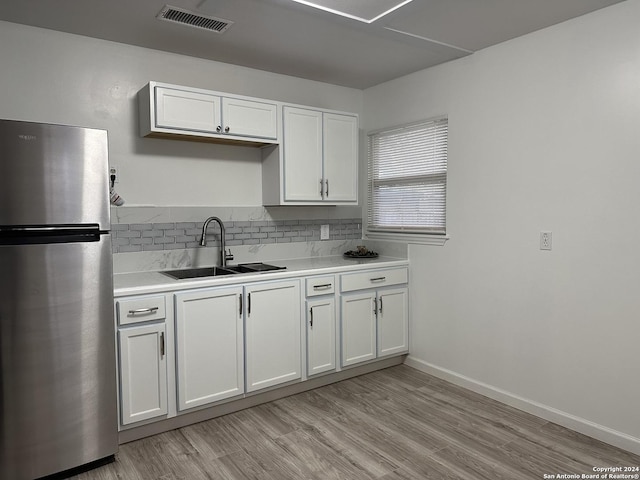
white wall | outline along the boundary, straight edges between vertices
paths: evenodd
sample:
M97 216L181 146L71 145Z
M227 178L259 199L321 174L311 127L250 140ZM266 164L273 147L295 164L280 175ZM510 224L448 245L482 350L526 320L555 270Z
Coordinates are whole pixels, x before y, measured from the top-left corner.
M640 38L638 27L640 1L630 0L614 6L477 53L469 57L388 82L365 91L364 128L376 129L448 113L450 133L447 220L450 239L444 247L420 246L410 247L412 334L410 363L640 453L640 220ZM539 231L553 231L553 251L539 251Z
M79 125L107 129L109 133L110 161L119 171L117 190L126 200L128 205L188 205L253 206L262 204L260 151L256 148L217 145L161 139L143 139L138 136L136 92L151 80L165 82L307 105L360 113L362 109L362 91L215 62L9 23L0 21L0 118Z

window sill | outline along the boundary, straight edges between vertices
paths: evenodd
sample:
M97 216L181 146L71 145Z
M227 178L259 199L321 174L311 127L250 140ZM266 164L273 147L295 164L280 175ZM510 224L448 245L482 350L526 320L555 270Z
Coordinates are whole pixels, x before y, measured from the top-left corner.
M450 237L446 235L419 235L413 234L391 233L365 232L363 238L370 240L380 240L405 243L410 244L417 244L439 246L443 246Z

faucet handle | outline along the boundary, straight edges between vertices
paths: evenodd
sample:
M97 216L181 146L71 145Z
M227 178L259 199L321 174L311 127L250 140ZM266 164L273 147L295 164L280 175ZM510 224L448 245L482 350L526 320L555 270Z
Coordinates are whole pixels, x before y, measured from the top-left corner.
M227 261L232 260L234 260L234 258L233 254L232 254L230 249L228 249L228 253L225 253L225 258Z

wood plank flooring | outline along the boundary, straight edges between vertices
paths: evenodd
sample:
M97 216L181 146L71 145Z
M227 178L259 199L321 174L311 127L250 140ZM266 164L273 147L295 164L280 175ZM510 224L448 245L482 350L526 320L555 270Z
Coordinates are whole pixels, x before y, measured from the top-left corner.
M122 445L114 463L72 478L79 480L192 480L209 479L238 480L263 479L267 480L306 479L336 480L365 479L398 480L543 479L545 474L592 474L595 466L640 466L640 457L595 440L446 382L404 365L400 365L299 394L194 425Z

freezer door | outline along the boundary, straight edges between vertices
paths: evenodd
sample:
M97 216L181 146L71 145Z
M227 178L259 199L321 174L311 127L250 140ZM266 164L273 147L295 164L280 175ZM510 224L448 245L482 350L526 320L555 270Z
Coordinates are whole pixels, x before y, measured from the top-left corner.
M111 244L110 235L102 235L99 241L75 243L0 245L0 479L32 479L85 464L114 454L117 449L117 411Z
M109 230L109 185L107 131L95 129L4 120L0 120L0 206L0 225L98 224L101 230Z

